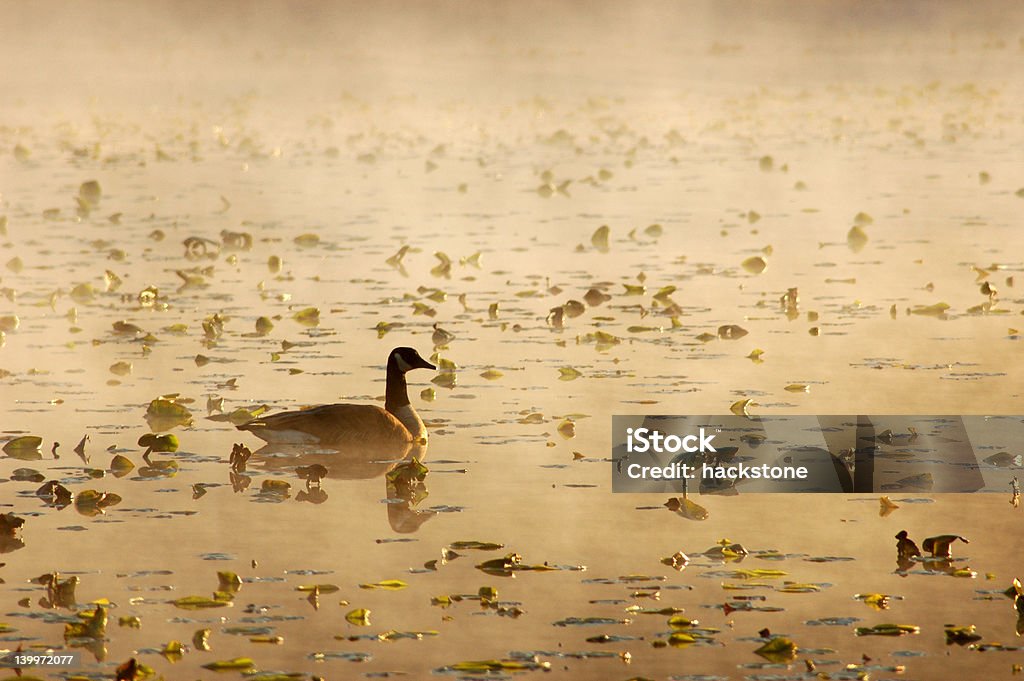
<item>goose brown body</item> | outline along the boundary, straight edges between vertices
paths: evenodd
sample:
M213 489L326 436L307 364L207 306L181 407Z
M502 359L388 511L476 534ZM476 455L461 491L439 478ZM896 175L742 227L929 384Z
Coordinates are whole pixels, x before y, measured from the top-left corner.
M329 404L296 411L283 412L255 419L237 427L250 432L269 443L280 444L318 444L326 446L401 447L426 439L426 429L409 402L405 373L416 368L435 368L413 349L397 347L390 353L387 366L387 379L385 407L357 404Z

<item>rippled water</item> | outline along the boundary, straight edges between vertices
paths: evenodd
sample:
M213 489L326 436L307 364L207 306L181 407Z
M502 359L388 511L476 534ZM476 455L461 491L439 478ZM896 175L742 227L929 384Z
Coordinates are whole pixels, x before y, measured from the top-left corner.
M976 40L939 54L920 41L864 59L842 46L774 54L806 75L764 75L771 45L693 47L677 81L668 59L645 72L638 56L619 64L594 46L515 52L508 42L478 50L526 77L507 90L473 59L440 51L430 69L409 56L397 66L354 52L348 74L332 75L330 53L269 46L228 65L194 60L181 45L141 52L170 69L153 79L109 45L93 55L122 80L78 82L64 98L12 70L0 128L3 235L3 439L39 435L41 449L0 457L0 507L26 523L0 542L0 649L80 649L80 666L41 674L106 678L132 656L166 678L212 678L209 662L251 657L253 678L338 678L484 674L452 666L477 659L545 663L568 678L812 678L806 660L834 678L896 678L1000 677L1021 662L1017 615L1005 591L1020 569L1021 512L1006 489L970 495L892 492L898 510L882 515L878 495L690 495L709 515L696 521L664 508L669 494L611 494L612 414L724 414L744 399L754 414L1018 414L1024 412L1020 383L1021 262L1020 83L974 67L1020 65L1020 49ZM341 401L382 404L386 355L402 344L456 363L456 370L410 372L410 397L431 431L423 481L387 484L396 460L381 452L337 459L319 452L273 456L218 415L267 405L270 411ZM180 449L143 458L149 403L171 393L193 413L191 425L174 427ZM948 566L922 562L898 571L895 533L963 536ZM217 571L236 573L243 582L227 606L187 611L171 601L221 591ZM101 598L110 611L103 637L66 639L65 625ZM669 615L636 611L680 608L705 638L667 648ZM765 628L798 644L796 659L771 661L755 654ZM1009 652L946 645L945 625L976 625L983 644L1003 643ZM37 578L54 572L79 579L73 598L56 599ZM920 626L918 635L857 637L854 629L888 622ZM479 566L514 552L539 570L485 571ZM738 563L703 554L725 538L751 551ZM49 480L67 487L80 503L48 503L37 492ZM1020 444L1007 437L983 454L1009 453L998 480L1019 461ZM121 497L101 512L80 502L88 489ZM256 451L241 474L228 465L236 442ZM324 462L328 476L309 486L295 467ZM888 610L876 610L854 596L891 593ZM455 335L447 347L434 348L434 324ZM136 466L120 478L109 467L117 454ZM680 571L661 562L680 550L691 559ZM193 634L208 628L210 652L196 649ZM366 627L345 617L360 607L371 610ZM748 334L721 339L718 327L736 324ZM399 590L360 588L384 580L403 580ZM188 646L184 655L160 654L172 640ZM454 548L463 541L493 542L503 548ZM291 484L284 494L263 490L271 479ZM181 70L195 74L195 87L181 87ZM409 639L386 632L437 632ZM314 306L316 322L294 316ZM787 581L813 587L780 592ZM815 54L834 69L815 71Z

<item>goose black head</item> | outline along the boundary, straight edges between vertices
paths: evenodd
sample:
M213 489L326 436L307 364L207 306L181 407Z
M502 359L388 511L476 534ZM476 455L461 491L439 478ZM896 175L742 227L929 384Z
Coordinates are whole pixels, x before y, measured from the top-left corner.
M399 347L394 349L389 356L388 364L389 368L393 366L404 374L413 369L419 368L436 369L436 366L421 357L417 351L410 347Z

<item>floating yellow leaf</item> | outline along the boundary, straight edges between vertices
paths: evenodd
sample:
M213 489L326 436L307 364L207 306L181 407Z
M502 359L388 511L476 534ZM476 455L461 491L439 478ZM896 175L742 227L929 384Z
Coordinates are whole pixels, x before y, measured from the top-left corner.
M113 364L109 367L109 371L114 374L120 376L126 376L132 373L133 367L132 362L120 361Z
M261 486L261 492L269 494L283 495L287 496L291 488L291 484L284 480L272 479L267 479L262 481Z
M760 256L755 256L745 259L741 264L742 268L749 273L757 275L763 272L767 267L767 262L765 258Z
M940 302L935 304L924 306L920 305L916 306L909 311L913 314L918 315L940 317L944 317L951 306L943 302Z
M105 634L105 629L108 618L107 609L101 605L90 612L87 611L78 613L79 618L84 621L80 622L66 623L64 635L66 639L73 638L84 638L103 639Z
M602 225L591 235L591 243L599 252L606 253L609 251L609 242L610 228L606 225Z
M575 318L583 314L586 309L585 305L580 301L571 299L565 303L562 307L566 316L570 318Z
M16 315L8 315L0 317L0 331L5 332L12 332L18 329L20 325L20 318Z
M559 369L560 374L559 376L559 380L566 381L570 381L580 377L582 373L574 368L570 367L563 367Z
M791 392L809 392L809 386L806 384L796 383L786 385L785 390Z
M672 497L664 504L668 509L677 513L683 517L692 520L701 521L705 520L709 517L709 513L706 508L687 498L677 497Z
M674 629L684 629L697 626L699 625L699 621L690 619L679 615L673 615L668 621L669 626Z
M821 587L815 584L805 583L788 582L784 585L776 590L783 593L806 593L819 592L821 591Z
M880 508L879 515L882 517L886 517L901 506L891 501L891 499L887 496L882 496L880 499Z
M209 643L209 637L211 633L211 629L207 628L200 629L195 632L192 638L193 645L197 650L208 651L211 649Z
M317 592L323 594L336 592L340 590L338 586L330 583L323 584L301 585L296 587L296 590L302 592Z
M294 238L294 243L301 248L308 248L317 246L320 242L320 238L318 235L311 233L305 233Z
M224 660L212 662L202 665L203 668L213 671L243 671L251 669L256 666L252 658L243 657L239 657L228 660Z
M177 599L170 602L176 607L188 610L196 610L225 607L230 607L234 604L229 600L219 600L206 597L193 595Z
M575 423L569 419L564 419L557 427L558 432L563 438L568 439L575 437Z
M81 183L78 188L78 197L83 201L94 206L99 202L99 198L103 195L102 190L99 186L99 182L93 179Z
M869 240L867 233L858 225L851 227L847 234L847 244L850 249L855 252L861 251L867 244Z
M768 579L781 577L787 575L786 571L772 569L753 568L755 569L742 569L734 571L732 577L740 579Z
M375 583L368 583L360 584L359 587L363 589L379 589L393 591L407 588L408 585L404 582L400 580L393 579L391 580L385 580Z
M494 369L490 369L481 373L480 376L485 379L490 380L495 380L499 379L505 375L502 372Z
M749 416L749 407L755 404L753 400L748 398L733 403L730 407L730 411L736 415L745 416Z
M449 372L443 372L434 377L431 382L440 387L451 389L453 389L457 383L457 374Z
M371 611L368 609L361 608L359 609L355 609L346 614L345 619L352 624L358 626L371 626L370 617Z
M274 327L274 325L271 319L265 316L260 316L255 323L255 333L261 336L266 335L272 331Z
M678 631L670 634L667 640L668 644L673 647L685 647L696 642L698 639L691 634L684 632L678 632Z
M96 296L95 288L89 283L82 283L75 286L71 291L69 295L76 303L85 304L92 302Z
M308 307L296 312L293 316L294 320L303 325L309 327L315 327L319 325L320 321L320 310L316 307Z
M734 324L718 326L717 333L719 338L725 340L736 340L745 336L748 335L748 331L742 327Z
M439 263L430 270L432 276L446 278L450 278L452 263L451 258L446 253L438 251L433 254L438 259Z
M134 465L132 461L123 455L118 454L113 457L110 466L111 471L117 476L120 477L134 469Z
M422 315L430 317L436 316L436 310L433 308L421 302L413 302L413 315Z

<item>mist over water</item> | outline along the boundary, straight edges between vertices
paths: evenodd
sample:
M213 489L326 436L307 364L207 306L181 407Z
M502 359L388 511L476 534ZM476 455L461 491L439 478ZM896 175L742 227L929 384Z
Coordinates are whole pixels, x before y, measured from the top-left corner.
M666 485L664 493L611 494L612 415L1021 414L1022 196L1024 5L1006 2L422 2L184 2L0 3L0 318L0 442L38 435L40 447L13 447L0 458L0 510L26 522L0 538L0 649L81 650L81 674L103 679L133 656L167 678L214 678L208 663L250 657L254 670L336 678L402 673L412 678L551 668L567 678L811 678L805 659L835 677L1010 678L1021 624L1006 590L1019 575L1020 511L1006 482L1022 469L1014 422L973 447L990 493L940 494L919 471L937 469L942 430L882 433L873 465L892 490L869 494L720 494ZM268 450L231 420L338 401L383 405L386 358L395 346L412 346L442 369L409 373L409 397L430 430L429 447L401 453ZM904 529L915 542L952 536L952 558L902 559L895 536ZM774 659L755 654L765 629L794 641L800 652ZM110 606L103 636L66 635L99 602ZM988 650L948 644L943 625L975 626ZM144 453L150 433L177 435L177 451ZM900 637L855 632L889 622L921 627ZM153 410L177 411L189 410L191 422L154 424ZM39 578L79 579L70 599ZM255 450L242 470L231 468L237 444ZM74 502L40 490L51 482L67 488ZM209 628L209 652L192 637ZM174 603L194 595L209 609ZM670 612L701 624L670 624Z

